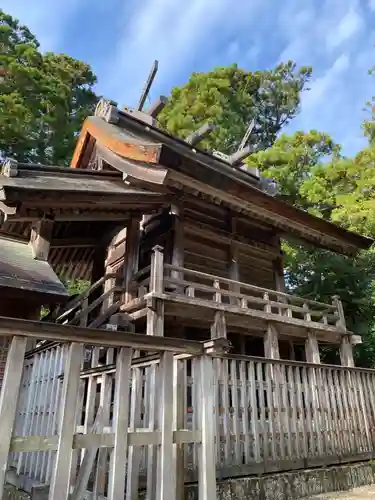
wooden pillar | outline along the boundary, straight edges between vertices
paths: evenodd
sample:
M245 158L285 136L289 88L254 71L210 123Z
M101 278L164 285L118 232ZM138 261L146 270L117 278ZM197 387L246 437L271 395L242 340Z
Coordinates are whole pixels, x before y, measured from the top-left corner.
M140 218L132 218L127 226L125 259L124 268L124 282L125 286L124 303L130 302L135 296L135 290L132 286L132 280L134 275L138 269L140 234Z
M105 266L106 254L107 250L104 244L101 244L96 247L94 251L91 278L91 282L94 283L104 276L105 272Z
M279 258L278 256L274 261L273 259L273 270L275 282L275 287L276 291L285 292L285 281L283 267L283 259L281 254Z
M52 239L53 221L52 219L42 219L32 224L30 240L30 245L35 259L40 260L47 261L51 242Z
M264 339L264 357L271 359L280 359L279 347L278 334L276 327L272 324L268 324Z
M343 335L341 339L340 352L340 356L341 364L344 366L350 367L354 367L353 345L352 344L350 335Z
M239 270L239 250L238 245L236 241L237 227L237 221L236 217L231 216L230 221L230 230L232 237L232 241L230 242L228 258L228 275L229 279L238 282L240 281ZM239 285L233 283L229 288L229 290L236 293L240 293L240 289ZM230 303L234 305L240 305L240 300L234 297L230 297Z
M158 245L153 248L153 253L151 259L150 291L151 294L155 294L155 296L151 298L151 302L147 314L147 334L150 335L164 336L164 300L156 297L164 292L164 263L163 248Z
M313 363L320 364L320 356L318 343L315 332L308 332L308 338L307 338L305 343L306 361L310 363Z
M183 267L184 265L184 239L183 216L183 210L181 205L171 205L171 212L173 219L173 239L172 262L172 266ZM184 278L180 276L181 273L172 272L172 277L179 279Z
M273 323L269 322L267 325L267 327L264 339L264 357L271 359L280 359L279 347L278 336L278 332L276 327ZM270 313L272 312L272 308L270 304L266 303L264 308L265 312ZM263 297L265 301L269 301L269 296L266 292Z
M340 354L341 364L344 366L354 367L353 347L351 339L351 335L347 334L347 330L345 316L342 303L339 296L334 296L332 302L333 305L335 306L337 318L336 326L340 330L342 334L341 339L340 350Z

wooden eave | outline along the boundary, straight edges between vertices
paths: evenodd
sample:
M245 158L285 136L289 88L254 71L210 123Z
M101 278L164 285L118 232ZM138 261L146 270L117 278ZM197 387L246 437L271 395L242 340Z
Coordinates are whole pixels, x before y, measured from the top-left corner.
M34 209L49 213L55 211L57 216L63 217L65 210L68 214L77 209L84 209L93 212L92 216L95 220L95 212L122 213L128 215L129 211L141 211L160 207L165 199L165 193L146 190L138 187L131 186L124 181L121 173L111 172L82 171L58 167L45 167L19 164L17 175L13 177L0 175L0 211L9 219L17 219L28 218L27 213Z
M238 192L235 185L228 181L226 191L223 191L176 172L171 172L168 177L169 185L203 198L208 198L217 203L223 204L234 210L263 221L275 228L279 228L279 234L288 237L293 236L308 243L337 252L355 256L359 249L368 249L373 244L373 240L354 233L302 211L276 198L270 196L252 186L248 186L247 190Z
M133 176L151 186L158 183L193 194L199 197L205 197L216 203L222 203L237 211L259 219L269 224L287 237L295 237L311 244L341 253L352 255L357 253L359 249L367 249L373 244L373 240L348 231L340 227L311 215L269 195L261 189L253 176L209 154L199 150L182 140L176 138L125 113L118 111L118 123L114 125L97 116L88 118L85 123L72 165L77 168L89 168L89 159L96 144L100 155L106 155L105 161L125 175ZM121 140L125 143L126 148L120 148ZM140 151L145 151L142 159Z

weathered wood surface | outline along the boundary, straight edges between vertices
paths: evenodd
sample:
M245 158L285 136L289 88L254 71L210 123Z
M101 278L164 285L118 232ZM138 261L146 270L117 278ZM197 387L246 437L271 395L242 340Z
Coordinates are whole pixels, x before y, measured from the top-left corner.
M110 373L93 373L89 378L79 377L83 360L84 344L75 342L62 346L54 345L27 357L24 365L24 349L27 337L15 337L10 352L0 405L4 422L3 447L1 452L3 483L7 466L13 466L19 475L28 479L27 484L50 484L49 498L65 500L72 494L77 499L84 489L109 499L127 498L132 500L138 498L138 488L148 485L150 498L182 498L177 486L175 446L198 445L202 439L201 429L209 425L201 420L194 432L184 429L183 421L177 422L173 417L178 394L173 390L175 369L174 354L179 349L157 348L158 356L155 361L139 362L131 360L135 351L131 345L116 349L107 349L106 364L116 363L116 368ZM95 346L92 350L91 371L100 369L99 349ZM155 353L155 343L150 335L145 342ZM207 492L200 496L200 500L211 500ZM201 480L207 482L207 474L201 470ZM204 353L204 345L193 343L196 347L201 346L200 354ZM101 331L102 338L113 333ZM100 425L94 418L95 413L100 416ZM200 468L208 467L204 459ZM168 340L159 339L167 347ZM84 339L84 328L79 331ZM179 481L180 491L184 481ZM100 397L96 397L98 385ZM96 450L100 453L95 461ZM19 380L21 387L18 399ZM184 385L178 390L184 392ZM6 398L9 393L11 401Z
M200 479L202 499L211 500L214 463L218 477L233 477L241 475L296 469L375 458L375 371L345 367L240 356L189 357L168 355L160 366L160 354L132 360L131 366L127 363L129 408L122 418L128 418L127 447L126 489L135 499L138 488L146 485L153 494L181 486L181 471L184 470L185 480ZM48 483L53 471L55 457L59 447L59 433L56 419L64 402L60 393L65 376L61 380L62 355L66 356L67 350L56 346L26 359L14 435L10 442L11 462L19 473L39 482ZM116 420L109 410L117 396L112 397L110 388L117 381L127 357L117 358L117 365L100 366L97 348L93 348L91 369L81 372L81 379L87 387L82 405L80 422L75 429L71 446L72 450L99 448L106 459L101 461L102 493L106 492L107 474L112 466L112 488L122 488L124 470L120 469L121 483L115 482L113 465L108 457L116 443ZM108 412L108 419L101 432L93 434L91 429L97 409L104 404ZM161 447L168 451L167 462L156 458ZM95 464L88 485L89 491L96 483ZM180 464L176 478L165 471ZM100 389L100 398L95 398L96 386Z
M278 325L286 331L290 328L288 335L308 338L310 331L320 336L318 340L340 344L342 337L349 338L348 346L342 346L342 357L346 360L350 354L349 347L360 340L347 331L341 303L337 297L331 305L295 296L276 290L269 289L187 268L164 263L162 258L161 249L157 247L157 260L154 255L152 268L142 269L132 278L139 291L139 307L135 298L130 309L126 309L129 313L143 308L146 300L149 318L149 331L154 331L157 317L160 326L166 314L182 318L191 316L191 310L195 308L194 319L212 319L213 323L212 331L214 336L225 336L225 322L234 327L233 318L240 327L241 318L244 327L248 321L248 317L253 318L252 327L258 325L265 333L264 323L268 324L268 331L273 325ZM307 347L312 347L312 337ZM351 364L350 360L344 364Z

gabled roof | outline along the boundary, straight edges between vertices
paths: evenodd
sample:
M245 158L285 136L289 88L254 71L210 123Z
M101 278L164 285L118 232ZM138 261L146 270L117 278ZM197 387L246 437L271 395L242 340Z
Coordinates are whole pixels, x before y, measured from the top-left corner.
M325 221L269 195L262 189L260 179L254 173L245 171L215 156L172 136L149 123L143 121L127 112L123 112L111 105L101 115L87 118L85 122L73 156L72 165L74 169L91 169L93 156L120 172L132 185L145 187L148 191L157 190L179 190L186 194L207 198L213 202L225 205L234 210L262 220L278 230L280 234L289 237L296 237L311 244L346 254L354 254L360 249L368 249L374 241Z
M58 278L48 262L38 260L34 258L30 246L26 243L2 237L0 240L0 288L8 290L15 289L27 292L32 292L32 296L33 300L38 301L42 304L64 300L68 297L68 293L64 286Z

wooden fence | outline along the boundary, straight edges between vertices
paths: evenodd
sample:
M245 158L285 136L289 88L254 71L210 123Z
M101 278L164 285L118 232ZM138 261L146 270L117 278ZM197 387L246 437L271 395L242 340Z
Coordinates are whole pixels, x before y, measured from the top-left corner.
M164 486L156 480L163 469L163 459L171 476L174 469L177 474L163 487L181 491L183 481L195 481L201 477L202 470L212 474L222 478L344 463L374 458L375 452L375 371L222 354L200 355L164 352L128 360L122 350L109 348L103 358L99 346L92 346L89 367L75 366L75 373L80 373L72 405L75 421L70 423L69 440L74 433L70 481L73 498L80 498L77 492L89 492L93 498L103 497L114 498L110 488L116 472L110 458L116 445L116 412L122 411L121 441L128 439L121 450L122 470L118 463L127 499L135 499L140 488L154 493ZM62 460L58 452L63 423L68 419L65 405L67 385L71 377L66 375L72 348L67 345L48 347L26 359L17 410L9 463L25 481L51 484L52 492L56 481L56 468ZM202 460L202 437L212 435L212 443L207 443L212 457L212 471L208 462ZM118 386L123 379L125 360L127 376L119 394ZM163 453L170 453L173 459L163 457ZM127 425L127 437L122 436ZM192 343L195 349L200 344Z
M139 488L143 489L147 498L160 500L181 498L184 485L183 470L180 466L184 445L193 445L198 454L199 500L212 500L216 498L216 489L213 420L213 376L211 359L206 353L207 348L202 343L100 330L0 318L0 336L17 330L9 351L0 401L1 442L0 451L0 499L2 497L7 468L18 473L17 477L30 487L34 484L49 483L49 498L55 500L87 498L137 499ZM199 402L194 430L186 430L179 419L178 405L181 389L178 377L178 359L176 355L194 357L197 368L195 381ZM43 337L49 340L65 341L64 345L51 347L24 359L27 337ZM136 361L133 356L141 350L155 353L158 362ZM85 346L92 346L91 371L82 371ZM106 353L105 368L99 366L100 346L106 346Z

